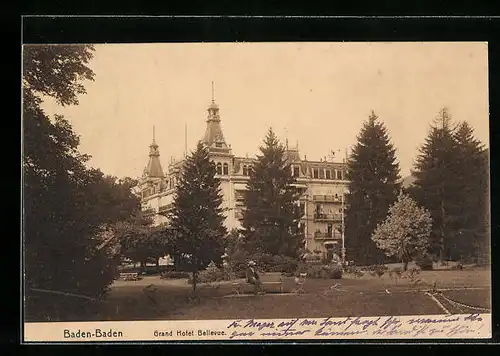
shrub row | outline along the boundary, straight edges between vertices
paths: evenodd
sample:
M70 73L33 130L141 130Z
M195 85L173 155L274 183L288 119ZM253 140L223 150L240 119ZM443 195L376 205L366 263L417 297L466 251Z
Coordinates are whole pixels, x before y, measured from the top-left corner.
M190 274L186 272L174 271L167 271L161 273L161 278L164 279L179 279L190 278Z
M341 266L335 265L318 265L304 264L299 267L296 273L296 277L301 273L307 273L307 278L318 279L342 279L343 270Z

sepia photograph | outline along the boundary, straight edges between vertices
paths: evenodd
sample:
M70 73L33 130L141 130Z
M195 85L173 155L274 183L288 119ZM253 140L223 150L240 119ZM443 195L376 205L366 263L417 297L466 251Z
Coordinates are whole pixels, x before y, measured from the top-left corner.
M487 42L287 42L199 43L25 44L22 53L22 230L23 234L24 338L25 342L336 339L472 339L491 337L491 301L488 46Z

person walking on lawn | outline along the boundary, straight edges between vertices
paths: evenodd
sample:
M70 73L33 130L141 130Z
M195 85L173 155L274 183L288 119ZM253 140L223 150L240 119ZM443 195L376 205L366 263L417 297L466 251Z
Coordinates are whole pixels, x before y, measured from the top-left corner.
M254 292L256 295L259 294L264 294L259 276L256 269L256 264L253 260L248 262L248 267L246 272L246 276L247 282L254 285Z

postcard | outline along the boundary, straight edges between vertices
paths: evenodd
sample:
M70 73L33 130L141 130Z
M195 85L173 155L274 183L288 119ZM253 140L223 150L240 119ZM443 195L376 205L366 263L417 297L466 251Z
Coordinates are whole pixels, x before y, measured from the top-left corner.
M23 46L22 91L24 330L24 342L225 341L268 340L473 339L492 338L491 302L488 64L488 43L478 42L268 42L264 43L207 43L27 44Z

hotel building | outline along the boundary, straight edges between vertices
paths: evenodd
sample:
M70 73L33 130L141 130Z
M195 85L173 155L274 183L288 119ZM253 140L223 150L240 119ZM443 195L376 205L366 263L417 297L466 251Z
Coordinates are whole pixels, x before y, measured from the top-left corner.
M289 148L287 143L286 156L291 165L291 174L297 178L296 184L302 192L300 203L303 213L300 224L304 231L305 245L308 250L323 253L326 258L334 252L341 257L343 240L342 231L344 212L344 196L347 186L345 161L335 162L333 158L314 161L301 158L298 147ZM206 130L202 140L208 147L210 157L216 165L216 174L220 180L226 217L225 224L228 230L239 228L243 205L243 193L246 189L246 183L249 178L249 173L256 159L234 155L223 134L218 106L213 100L207 109ZM155 224L167 222L167 214L172 207L175 190L185 159L171 162L165 172L162 167L159 149L153 133L153 141L150 145L149 160L139 181L137 192L141 197L143 211L147 214L153 216Z

